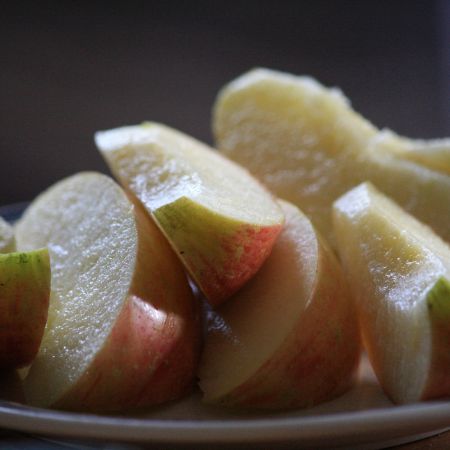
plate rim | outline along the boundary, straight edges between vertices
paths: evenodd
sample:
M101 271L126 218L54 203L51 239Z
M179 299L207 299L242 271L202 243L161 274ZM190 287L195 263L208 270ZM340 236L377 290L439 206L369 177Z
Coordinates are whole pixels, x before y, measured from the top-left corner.
M27 432L70 437L117 440L138 442L208 444L220 442L226 444L276 442L316 443L334 441L346 442L351 436L352 444L375 442L373 435L382 431L378 436L383 440L399 438L433 432L437 433L450 427L450 401L431 402L367 410L297 417L234 419L178 419L164 419L101 415L69 412L31 407L17 403L0 401L0 426Z
M0 205L0 214L5 220L9 222L13 222L20 218L26 207L31 203L27 201L22 201L24 202L20 202L4 205Z

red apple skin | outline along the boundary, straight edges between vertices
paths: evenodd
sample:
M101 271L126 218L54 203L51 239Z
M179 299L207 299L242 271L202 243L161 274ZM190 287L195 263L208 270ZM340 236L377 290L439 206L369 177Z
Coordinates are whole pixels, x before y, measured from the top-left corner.
M163 206L152 213L161 229L171 243L176 241L175 249L186 268L205 296L211 306L216 307L227 300L238 290L257 272L269 255L276 240L283 227L282 222L264 226L258 226L236 223L236 221L221 219L204 207L183 196L172 204ZM198 224L208 224L207 231L203 228L199 229Z
M192 374L196 367L197 353L192 345L192 326L185 320L170 313L161 325L154 320L152 306L145 301L137 297L130 296L127 303L103 348L89 368L72 389L54 405L54 408L84 411L114 411L149 406L176 399L189 392L193 381Z
M340 265L327 244L319 238L319 260L316 278L316 285L309 305L274 357L270 358L253 376L219 401L222 405L261 409L285 409L309 407L336 397L348 390L354 382L359 364L361 351L360 333L350 293Z
M50 262L47 249L26 253L13 253L2 255L2 259L8 258L14 266L10 272L0 269L0 297L0 368L20 368L29 365L37 354L42 338L47 319L50 293Z
M233 235L221 240L220 246L223 251L224 264L220 267L212 261L204 260L201 269L194 274L197 282L211 306L216 307L228 299L244 285L258 270L269 255L273 245L282 228L282 224L273 227L261 228L246 226L241 226ZM188 256L186 256L187 267L193 265ZM237 258L237 253L241 255Z
M434 311L429 310L432 329L432 354L428 380L419 400L428 400L437 399L450 396L450 378L449 374L450 362L450 308L443 314L438 314ZM450 302L450 298L446 298L447 302Z
M433 353L429 376L426 386L421 396L420 400L426 400L439 399L445 397L449 397L450 389L450 378L449 374L450 360L450 330L447 323L447 326L433 330Z
M115 411L146 407L179 398L191 390L200 350L200 323L199 306L190 289L183 271L174 271L174 266L179 267L178 260L153 222L139 205L135 205L139 240L136 270L126 303L106 342L86 371L71 389L52 406L59 409L86 411ZM159 258L160 253L169 251L172 258Z

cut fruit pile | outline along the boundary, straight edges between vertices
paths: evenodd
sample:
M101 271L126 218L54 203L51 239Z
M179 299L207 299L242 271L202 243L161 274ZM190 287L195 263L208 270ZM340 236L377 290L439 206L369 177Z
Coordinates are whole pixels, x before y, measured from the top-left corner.
M98 132L94 141L120 186L108 176L93 172L78 173L55 184L32 202L15 228L0 222L0 309L17 312L19 303L27 312L3 314L6 332L0 335L0 366L17 368L30 364L23 382L26 398L31 405L83 411L123 411L175 400L189 393L197 380L205 402L233 408L280 409L308 407L343 394L356 382L361 350L365 349L383 390L396 403L450 397L450 140L414 141L385 130L380 131L350 108L348 100L337 89L327 89L311 79L258 68L240 77L221 90L214 108L213 125L219 151L165 125L150 123ZM11 349L24 344L23 356L13 361Z

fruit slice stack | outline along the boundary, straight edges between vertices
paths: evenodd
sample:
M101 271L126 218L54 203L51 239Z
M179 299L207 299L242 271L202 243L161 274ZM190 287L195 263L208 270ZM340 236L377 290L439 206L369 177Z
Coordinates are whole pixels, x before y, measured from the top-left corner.
M28 401L37 406L82 410L118 410L149 405L177 398L189 389L193 381L199 350L199 324L196 305L181 265L163 236L139 205L134 206L119 186L108 177L95 173L81 173L61 181L42 194L29 206L16 229L18 247L23 250L47 246L50 252L52 267L52 289L48 322L39 352L25 381L24 388Z
M204 401L234 406L273 409L311 406L339 395L351 386L358 365L360 350L360 337L348 286L336 257L315 230L309 220L293 205L283 202L286 224L275 245L272 253L262 268L246 286L216 312L211 312L207 337L199 371L200 386L204 392Z

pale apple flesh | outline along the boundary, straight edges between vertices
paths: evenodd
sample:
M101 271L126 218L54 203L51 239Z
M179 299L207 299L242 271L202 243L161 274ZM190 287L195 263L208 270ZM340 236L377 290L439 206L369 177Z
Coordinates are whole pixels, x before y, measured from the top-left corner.
M258 269L269 254L283 223L282 212L270 193L244 169L231 162L204 144L182 133L159 124L148 123L140 126L125 127L97 133L96 144L112 172L125 188L135 195L152 215L191 275L212 305L217 305L224 301L244 284Z
M39 196L26 211L16 229L18 248L28 248L46 243L52 258L52 292L48 323L40 350L24 383L25 394L29 402L36 406L88 411L114 411L151 405L178 398L192 386L199 349L199 332L198 309L181 265L163 236L140 205L134 206L119 186L108 177L95 173L81 173L61 181Z
M34 251L0 254L0 368L18 368L26 366L32 362L38 351L44 331L47 319L50 293L50 261L47 249L43 248Z
M389 130L382 130L379 134L376 145L379 150L387 151L401 158L409 160L427 167L433 170L450 175L450 139L448 138L426 140L412 139L399 136Z
M9 253L15 251L15 245L14 230L12 226L0 216L0 253Z
M284 202L282 206L286 219L285 226L278 239L269 258L257 274L228 302L210 314L207 335L198 373L200 386L204 394L204 401L234 407L272 409L307 407L332 398L342 393L351 386L359 360L360 338L356 318L346 282L341 269L334 255L318 235L307 218L295 207Z
M370 181L420 220L429 225L445 240L450 241L450 228L447 221L450 216L450 177L448 173L435 170L405 157L407 152L391 150L399 143L404 147L405 140L390 138L390 144L386 145L386 132L381 132L350 108L349 102L338 89L327 89L314 80L307 77L299 77L265 69L256 69L234 80L220 92L214 108L213 124L217 147L227 156L248 168L250 172L259 178L277 195L299 206L312 220L325 237L335 246L337 237L333 233L331 208L333 201L353 187L365 181Z
M367 182L350 191L334 203L334 221L339 253L352 287L358 312L364 342L372 365L382 388L393 401L403 403L450 395L448 382L443 383L440 375L450 372L449 358L437 355L450 352L450 341L438 337L437 331L427 298L428 293L440 278L450 276L450 249L430 228L420 223Z

